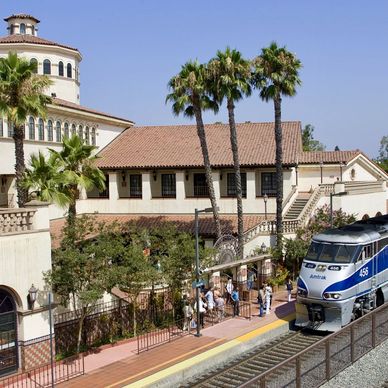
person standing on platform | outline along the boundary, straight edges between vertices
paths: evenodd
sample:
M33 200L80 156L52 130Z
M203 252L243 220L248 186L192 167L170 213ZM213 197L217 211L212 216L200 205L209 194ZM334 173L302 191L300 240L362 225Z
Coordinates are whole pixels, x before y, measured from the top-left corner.
M252 289L254 281L255 281L256 277L255 273L252 269L248 270L247 283L247 290L250 291Z
M237 289L236 289L232 291L231 297L233 305L233 316L239 316L240 311L239 310L239 293Z
M286 288L288 295L288 302L291 302L292 292L293 286L291 281L289 277L286 283Z
M199 305L197 308L197 302L195 302L194 309L196 312L198 307L199 309L200 316L200 320L199 324L197 321L197 325L200 324L200 328L204 328L204 316L206 312L206 308L207 306L203 299L205 299L203 293L201 293L201 295L199 299Z
M267 283L265 286L265 297L266 311L266 315L269 315L270 313L271 303L272 289Z
M225 286L226 290L226 303L231 303L231 296L234 289L234 288L231 277L230 279L229 277L227 285Z
M193 309L190 303L190 300L185 300L185 303L183 309L184 320L183 331L188 330L190 333L191 326L191 322L193 314Z
M263 317L264 309L264 302L265 298L264 289L263 285L261 285L258 292L258 296L259 312L259 317Z
M207 292L205 296L207 304L207 308L209 315L209 316L213 317L214 299L214 293L213 288L210 288Z

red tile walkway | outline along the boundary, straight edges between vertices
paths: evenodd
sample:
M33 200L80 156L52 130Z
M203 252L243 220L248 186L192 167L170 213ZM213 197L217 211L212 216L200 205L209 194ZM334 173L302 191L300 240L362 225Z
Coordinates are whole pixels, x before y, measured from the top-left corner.
M258 317L256 304L252 304L252 319L230 319L211 327L202 330L202 336L199 338L189 335L140 354L136 353L137 345L136 341L114 346L91 355L85 356L85 375L62 384L61 387L97 388L102 387L121 387L144 378L170 366L194 356L244 334L273 322L294 312L294 302L287 303L286 292L282 291L274 295L272 313L262 318Z

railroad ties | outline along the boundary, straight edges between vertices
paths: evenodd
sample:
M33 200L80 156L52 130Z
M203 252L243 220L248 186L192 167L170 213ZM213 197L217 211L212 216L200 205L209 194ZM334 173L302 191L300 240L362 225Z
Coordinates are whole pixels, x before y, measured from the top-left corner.
M290 332L285 334L238 357L216 369L214 369L180 386L180 388L235 388L256 377L312 345L316 342L322 339L322 335L307 334L302 332ZM287 365L282 372L287 373Z

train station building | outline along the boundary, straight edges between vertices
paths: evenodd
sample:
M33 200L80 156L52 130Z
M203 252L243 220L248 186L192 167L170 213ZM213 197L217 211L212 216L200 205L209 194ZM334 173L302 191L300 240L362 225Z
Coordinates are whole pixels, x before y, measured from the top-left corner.
M49 105L47 118L29 117L26 123L24 144L26 157L41 150L47 153L48 148L60 150L62 138L76 132L86 143L96 145L100 157L98 164L106 176L107 188L104 192L92 191L82 193L77 203L77 213L82 214L94 214L101 220L125 222L132 221L145 228L170 222L182 230L194 232L194 209L203 209L210 206L201 151L195 125L135 126L133 121L91 109L80 104L80 64L82 57L78 49L38 37L39 20L30 15L18 14L6 18L8 34L0 39L0 57L5 57L10 50L38 64L38 73L47 75L54 81L48 93L53 97L53 104ZM26 209L17 209L14 170L14 148L12 128L3 117L0 121L0 146L2 158L0 171L0 375L19 368L27 369L48 360L48 295L49 287L44 281L43 272L51 268L51 248L58 246L65 213L54 204L31 203ZM262 253L275 242L275 222L276 200L274 123L237 123L243 191L244 231L245 245L243 259L237 262L234 250L237 230L235 185L228 124L206 124L205 128L213 171L213 181L223 229L223 240L217 241L212 219L209 215L200 215L200 234L207 245L221 247L226 254L208 270L209 281L219 285L225 273L243 283L247 278L247 265L253 262L258 274L269 275L272 267L268 256ZM302 147L301 123L297 121L286 121L282 123L283 135L283 212L285 237L293 238L297 228L305 225L317 209L333 200L333 208L357 214L357 218L387 213L387 174L360 150L305 152ZM344 196L330 196L339 192L347 192Z

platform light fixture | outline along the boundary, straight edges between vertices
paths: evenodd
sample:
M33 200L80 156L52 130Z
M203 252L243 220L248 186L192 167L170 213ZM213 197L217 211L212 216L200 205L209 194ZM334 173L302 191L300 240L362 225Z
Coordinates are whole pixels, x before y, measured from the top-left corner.
M33 310L33 307L36 300L38 290L33 283L28 291L28 300L30 309Z

